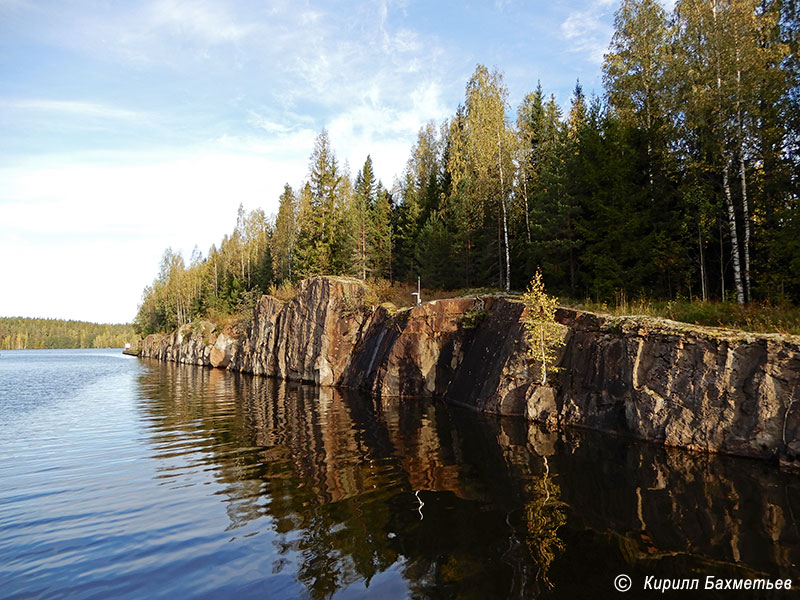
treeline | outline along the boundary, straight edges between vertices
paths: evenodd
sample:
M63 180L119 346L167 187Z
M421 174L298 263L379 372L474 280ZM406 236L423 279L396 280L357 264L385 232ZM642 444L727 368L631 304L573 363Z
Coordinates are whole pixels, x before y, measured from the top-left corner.
M99 324L79 321L14 317L8 318L0 317L0 350L27 349L87 348L122 348L127 343L132 343L138 338L131 324Z
M136 323L142 332L169 329L211 310L229 312L248 305L268 287L322 273L412 281L419 275L427 287L453 288L483 286L522 289L539 266L550 293L604 300L623 293L628 297L800 301L800 104L799 11L796 2L758 0L679 0L671 16L654 0L623 0L616 14L615 32L603 65L604 95L588 98L577 83L566 112L538 85L512 113L501 73L478 66L466 86L465 101L450 119L421 129L402 177L389 192L375 177L369 156L354 178L338 163L325 130L316 139L306 180L297 190L286 184L275 218L240 209L236 230L204 258L196 251L187 266L179 255L166 251L158 279L146 289Z

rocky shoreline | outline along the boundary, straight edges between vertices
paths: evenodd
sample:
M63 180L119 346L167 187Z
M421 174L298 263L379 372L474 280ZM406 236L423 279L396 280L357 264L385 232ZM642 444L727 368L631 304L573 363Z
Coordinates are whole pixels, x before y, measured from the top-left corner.
M800 340L795 336L754 334L693 326L661 319L638 317L612 317L562 308L556 313L565 341L557 362L558 371L547 386L538 385L540 365L529 359L522 323L524 305L512 299L494 296L437 300L399 311L391 305L369 306L367 286L355 279L319 276L299 283L297 295L286 303L268 295L261 298L247 327L225 331L206 321L187 324L174 333L148 336L139 346L140 357L213 367L323 385L358 389L384 397L432 397L490 413L522 416L552 427L575 426L615 433L697 451L722 453L776 460L791 467L800 464Z

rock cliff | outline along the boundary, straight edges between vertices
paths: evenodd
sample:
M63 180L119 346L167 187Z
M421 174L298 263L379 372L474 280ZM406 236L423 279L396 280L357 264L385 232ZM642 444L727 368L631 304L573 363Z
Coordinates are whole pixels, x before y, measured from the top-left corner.
M529 358L522 323L524 305L503 297L459 298L432 301L401 311L390 305L369 306L367 288L358 280L321 276L300 283L296 297L285 303L269 295L260 298L249 326L222 331L209 321L186 325L172 334L148 336L141 344L141 357L216 367L298 381L359 389L384 397L432 396L490 413L525 416L553 427L568 425L607 431L694 450L776 459L796 465L800 460L800 339L790 336L751 334L692 326L659 319L637 317L617 318L565 309L556 312L565 339L550 386L539 386L540 366Z

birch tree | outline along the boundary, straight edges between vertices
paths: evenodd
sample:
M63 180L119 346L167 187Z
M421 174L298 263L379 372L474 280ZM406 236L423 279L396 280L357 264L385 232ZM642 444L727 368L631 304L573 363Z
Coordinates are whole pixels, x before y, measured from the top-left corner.
M707 147L718 156L715 167L719 174L727 217L737 302L741 304L752 297L750 265L751 231L751 205L747 174L756 161L757 129L764 125L758 121L759 106L767 91L765 87L782 87L781 60L789 50L783 45L770 42L776 31L779 16L776 4L757 0L680 0L676 6L676 35L679 63L683 68L685 120L687 127L701 132L707 139ZM734 193L731 175L738 175L739 193Z
M665 122L665 114L669 111L666 99L668 62L669 29L666 12L656 0L623 0L615 14L615 32L608 51L604 58L603 73L609 103L623 120L634 123L646 136L646 145L648 176L651 198L653 193L654 175L654 145Z
M464 129L461 136L453 138L448 168L454 190L466 176L471 175L473 188L479 196L476 200L496 209L498 225L498 261L501 273L501 286L510 291L510 273L509 228L507 203L510 190L511 159L514 146L514 139L507 122L506 107L508 93L500 73L495 70L491 72L483 65L478 65L467 85L465 100Z

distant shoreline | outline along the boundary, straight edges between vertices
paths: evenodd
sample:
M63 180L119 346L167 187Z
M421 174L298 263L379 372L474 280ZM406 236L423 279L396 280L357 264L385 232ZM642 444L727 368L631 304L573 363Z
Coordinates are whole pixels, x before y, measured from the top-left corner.
M56 319L44 319L21 317L0 317L0 351L9 350L38 349L124 348L127 343L135 344L138 338L131 324L102 324L87 322Z

